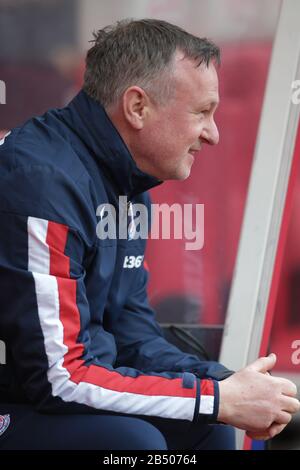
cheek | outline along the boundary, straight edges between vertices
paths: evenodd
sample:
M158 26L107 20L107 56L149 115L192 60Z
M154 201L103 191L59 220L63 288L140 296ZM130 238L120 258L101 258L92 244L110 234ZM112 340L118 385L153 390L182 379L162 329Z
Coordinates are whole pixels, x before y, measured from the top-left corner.
M190 135L192 139L197 140L201 135L203 130L204 124L202 121L197 121L196 123L194 122L190 127Z
M194 120L190 121L188 119L184 121L180 123L180 124L176 129L176 134L178 142L182 142L181 143L189 148L190 147L195 143L201 134L202 130L202 123L198 122L199 121L195 122Z
M182 132L174 126L174 123L166 121L162 126L157 127L153 141L152 142L154 152L155 150L155 144L160 151L165 154L165 158L171 157L178 149L183 138Z
M153 158L158 159L163 156L165 162L168 161L174 161L175 158L180 159L196 141L199 135L199 123L191 122L188 118L184 119L179 119L173 114L170 116L165 116L165 118L159 122L156 122L146 135L145 137L147 142L148 147L153 156Z

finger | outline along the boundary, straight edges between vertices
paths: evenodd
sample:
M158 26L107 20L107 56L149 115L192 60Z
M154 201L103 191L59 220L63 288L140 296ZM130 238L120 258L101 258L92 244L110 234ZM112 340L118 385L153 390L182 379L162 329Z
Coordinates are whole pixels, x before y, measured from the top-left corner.
M291 421L292 417L293 416L289 413L284 411L281 411L276 417L276 424L281 424L286 425Z
M283 424L273 423L270 427L268 431L269 436L271 436L268 438L272 438L274 437L283 431L286 426L287 425Z
M259 358L248 366L247 366L249 369L264 373L268 372L269 371L274 367L277 360L277 356L273 353L266 357L261 357Z
M288 396L292 397L296 397L297 395L297 388L295 384L289 380L283 378L282 381L282 393Z
M298 399L291 397L285 396L287 395L282 395L281 402L281 404L282 410L291 413L297 413L299 410L300 412L300 403Z
M276 377L272 376L273 381L280 387L282 394L292 397L296 397L297 395L297 388L295 384L291 381L285 378L280 377Z
M287 425L283 424L273 423L268 429L262 432L254 432L248 431L247 430L246 435L252 439L257 440L268 440L272 438L278 434L283 431L286 426Z

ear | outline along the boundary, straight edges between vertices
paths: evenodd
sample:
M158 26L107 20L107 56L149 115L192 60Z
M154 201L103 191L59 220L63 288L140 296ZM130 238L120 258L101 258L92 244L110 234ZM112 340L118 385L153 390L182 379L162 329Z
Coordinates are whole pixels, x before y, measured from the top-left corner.
M141 88L137 86L132 86L125 91L123 97L123 110L126 121L135 129L138 130L142 129L144 126L145 120L148 114L150 101L145 91Z

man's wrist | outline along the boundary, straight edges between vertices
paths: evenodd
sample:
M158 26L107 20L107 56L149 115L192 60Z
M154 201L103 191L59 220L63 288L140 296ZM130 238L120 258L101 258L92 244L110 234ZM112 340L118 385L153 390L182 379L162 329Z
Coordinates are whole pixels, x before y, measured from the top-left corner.
M217 421L221 423L228 424L228 418L229 414L228 407L229 403L228 398L228 384L225 379L224 381L219 381L219 408L218 412Z

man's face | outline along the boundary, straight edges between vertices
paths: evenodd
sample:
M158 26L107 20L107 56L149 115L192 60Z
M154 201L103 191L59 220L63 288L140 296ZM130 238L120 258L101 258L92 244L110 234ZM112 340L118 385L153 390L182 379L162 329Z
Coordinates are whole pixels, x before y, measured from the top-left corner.
M218 144L219 136L217 127L214 121L214 113L219 102L218 79L215 67L212 63L208 67L203 63L199 68L194 60L183 58L182 54L177 53L175 61L174 76L174 86L173 95L167 103L162 105L152 103L144 126L140 134L142 145L139 153L141 157L138 166L145 171L161 180L172 179L184 180L189 176L193 162L198 152L205 143L212 145Z

